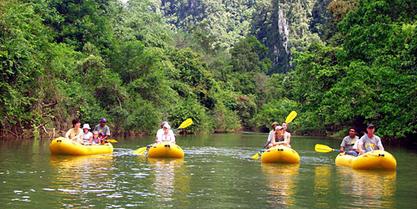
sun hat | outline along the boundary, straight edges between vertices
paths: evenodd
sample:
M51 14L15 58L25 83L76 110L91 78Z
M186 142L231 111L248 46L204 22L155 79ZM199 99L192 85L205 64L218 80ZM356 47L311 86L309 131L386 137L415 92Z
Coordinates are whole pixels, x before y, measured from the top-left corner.
M91 129L89 125L90 124L84 124L82 128L82 129L86 129L90 130Z
M170 125L168 123L164 123L163 128L171 129Z
M164 124L168 124L168 122L167 121L163 121L160 123L160 127L163 128Z
M273 127L279 124L277 123L279 122L273 122L271 125L271 127Z

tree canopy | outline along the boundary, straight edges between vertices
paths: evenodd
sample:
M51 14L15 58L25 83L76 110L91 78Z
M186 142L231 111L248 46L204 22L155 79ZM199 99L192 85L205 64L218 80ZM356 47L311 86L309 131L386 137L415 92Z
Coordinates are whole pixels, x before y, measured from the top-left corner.
M380 136L400 138L415 135L417 130L417 75L417 28L416 2L412 0L335 0L281 1L261 0L220 1L212 0L193 1L105 0L14 0L0 2L0 117L0 128L3 134L21 135L28 130L32 132L68 129L73 118L79 118L86 123L95 124L101 116L108 118L114 132L153 134L161 120L169 120L174 128L187 118L192 118L196 124L187 130L193 133L229 132L241 129L264 130L274 121L282 122L291 110L299 111L299 116L292 125L292 129L305 134L329 134L341 132L352 126L361 131L367 122L376 123Z

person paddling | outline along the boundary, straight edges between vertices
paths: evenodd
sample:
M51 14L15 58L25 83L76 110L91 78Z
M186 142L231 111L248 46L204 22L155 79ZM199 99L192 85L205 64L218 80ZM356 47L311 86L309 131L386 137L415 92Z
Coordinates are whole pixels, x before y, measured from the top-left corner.
M111 134L110 132L110 128L106 125L107 121L106 118L101 118L98 125L96 125L94 131L98 131L98 133L102 135L102 136L101 140L105 141Z
M349 131L348 136L344 137L341 143L340 148L340 152L343 153L343 152L346 154L356 156L358 155L358 152L356 152L356 147L357 147L356 143L358 143L359 139L357 135L356 137L356 131L354 128L350 128Z
M357 147L355 147L359 152L359 154L363 154L374 150L384 150L380 137L374 134L375 130L375 126L371 123L372 124L368 124L367 129L367 133L360 138L357 144Z
M81 128L80 129L81 124L79 119L73 119L72 122L73 128L70 129L66 132L65 137L66 138L71 140L75 142L82 143L82 133L83 135Z
M273 146L274 141L275 142L274 138L275 140L275 128L278 124L277 122L273 122L271 125L272 130L270 131L266 142L264 146L264 148L269 148Z
M164 122L162 126L162 133L157 133L156 139L156 143L168 142L172 143L176 143L175 138L175 136L172 130L171 129L170 124L169 126L168 122Z

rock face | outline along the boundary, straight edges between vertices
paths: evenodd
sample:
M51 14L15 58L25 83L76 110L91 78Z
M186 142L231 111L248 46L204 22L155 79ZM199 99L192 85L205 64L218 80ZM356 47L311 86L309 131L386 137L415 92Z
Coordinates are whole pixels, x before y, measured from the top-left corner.
M196 33L209 43L207 49L229 49L240 39L246 36L250 35L254 36L269 48L269 58L273 61L273 66L269 73L284 73L291 69L291 51L297 50L301 50L313 41L320 41L316 33L322 33L321 25L329 20L327 6L331 0L219 0L160 0L160 7L167 21L178 29L188 32Z

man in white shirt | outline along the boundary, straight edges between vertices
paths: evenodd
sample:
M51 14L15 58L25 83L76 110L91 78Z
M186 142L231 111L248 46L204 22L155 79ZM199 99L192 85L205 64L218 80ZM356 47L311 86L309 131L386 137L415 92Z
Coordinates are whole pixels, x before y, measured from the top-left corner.
M358 136L356 136L356 131L354 128L350 128L349 131L348 136L344 137L340 146L340 152L344 152L346 154L350 155L357 156L358 154L355 149L356 149L355 146L359 140Z
M375 150L384 150L380 137L374 135L375 130L375 126L372 124L368 124L367 129L367 134L363 135L359 140L357 144L357 149L359 152L359 154L361 154Z
M271 125L272 129L269 133L267 141L264 146L264 148L268 148L273 146L274 141L275 142L274 138L275 140L275 132L276 134L275 128L278 124L277 122L273 122Z

